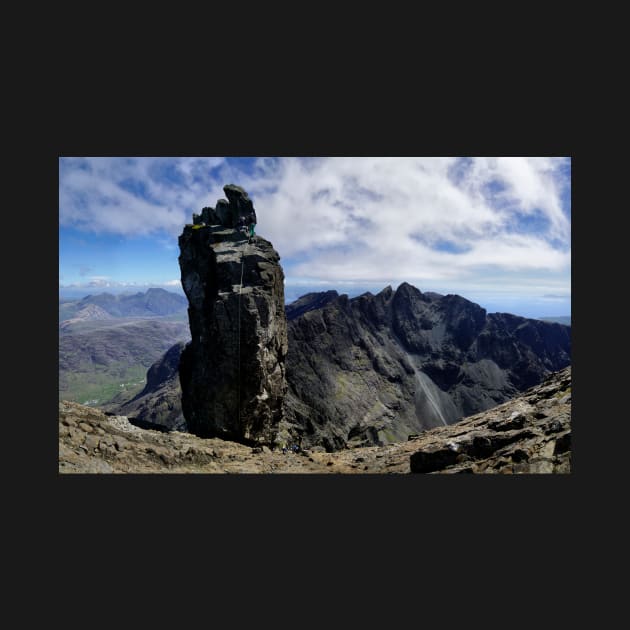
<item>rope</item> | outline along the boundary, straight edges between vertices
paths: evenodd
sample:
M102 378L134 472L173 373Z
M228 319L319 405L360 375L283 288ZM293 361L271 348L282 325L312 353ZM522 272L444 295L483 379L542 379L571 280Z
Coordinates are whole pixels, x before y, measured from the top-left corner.
M237 389L238 395L237 401L238 413L238 427L240 427L241 423L240 405L241 399L241 358L240 347L241 325L241 298L243 278L244 262L243 254L241 254L241 274L239 288L238 311L238 340L237 344L238 350L237 349L238 357L238 385Z

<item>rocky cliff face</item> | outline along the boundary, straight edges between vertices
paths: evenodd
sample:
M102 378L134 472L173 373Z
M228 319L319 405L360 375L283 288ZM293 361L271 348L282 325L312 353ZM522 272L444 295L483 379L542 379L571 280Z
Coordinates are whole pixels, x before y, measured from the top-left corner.
M412 439L411 448L416 448L409 458L410 472L417 473L528 473L570 473L571 466L571 368L567 368L548 376L541 385L528 389L523 395L490 410L467 418L454 426L438 428Z
M283 412L283 400L286 392L285 359L287 352L287 329L284 308L284 276L277 253L270 242L256 235L250 241L236 228L239 218L253 211L253 205L246 192L237 186L229 185L223 188L229 200L218 200L216 208L203 208L201 215L194 215L192 224L186 225L179 239L181 279L189 304L188 313L192 339L181 355L179 370L182 393L182 407L189 431L203 437L219 437L247 443L273 443Z
M217 438L205 439L177 431L166 433L138 428L124 416L105 415L101 410L66 401L59 402L59 473L283 473L347 474L368 473L455 473L492 474L571 473L571 368L565 368L519 397L456 424L429 430L404 442L379 446L362 447L327 453L321 448L283 453L281 449L271 450L264 446L251 447Z
M404 282L395 292L389 287L376 295L368 293L353 299L344 295L314 294L301 298L289 323L289 351L287 363L286 431L305 445L322 445L330 451L350 446L389 443L407 439L410 434L454 423L464 417L497 406L570 363L570 327L504 314L487 314L483 308L459 296L424 293Z
M181 389L179 381L179 366L181 354L185 346L185 342L179 342L173 346L157 361L150 367L147 373L147 383L141 392L129 401L121 405L112 406L111 411L138 420L162 426L169 430L187 431L187 427L181 406Z

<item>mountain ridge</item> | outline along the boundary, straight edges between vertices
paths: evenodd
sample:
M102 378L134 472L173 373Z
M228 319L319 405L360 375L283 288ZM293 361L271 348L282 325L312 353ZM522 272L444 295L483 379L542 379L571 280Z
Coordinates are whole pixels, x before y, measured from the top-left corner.
M486 313L481 307L456 294L442 295L431 292L423 293L407 283L398 299L401 310L396 317L389 315L399 333L393 331L390 339L384 327L387 307L396 295L390 285L375 295L368 292L353 299L333 291L308 293L287 307L289 348L287 358L287 379L289 390L285 404L288 417L281 424L281 436L285 441L301 440L304 445L322 445L330 451L355 445L405 440L409 435L423 430L428 426L410 417L404 424L390 428L402 411L408 415L427 414L434 418L429 426L448 425L460 418L504 402L541 379L557 365L569 360L569 352L556 363L548 358L546 367L541 359L532 371L522 370L508 378L505 373L520 351L526 367L528 355L519 336L537 345L537 321L510 314ZM444 311L448 311L452 320L450 327L468 353L471 349L475 330L481 331L481 351L497 355L493 358L481 358L474 367L468 362L457 363L462 351L456 347L447 348L450 353L441 353L440 345L435 346L436 324L445 334L447 327L443 320ZM361 331L333 336L325 349L312 347L313 340L326 333L326 321L334 323L340 312L360 322L362 317L374 320ZM329 413L327 401L350 417L358 413L370 398L373 409L361 422L347 422ZM171 401L177 402L177 392L181 393L177 378L155 384L162 397L167 391ZM352 393L353 371L366 378L371 390ZM160 421L151 404L151 391L145 391L145 420ZM414 353L428 349L428 358L420 367L414 364ZM333 386L322 387L321 380L326 373L335 375ZM448 392L458 381L465 385L453 400ZM417 378L417 394L409 387L405 399L404 384ZM570 342L570 328L555 323L550 329L564 331ZM295 369L295 363L308 367L309 375ZM439 419L434 407L439 406L445 422ZM339 364L331 366L327 357L334 357ZM406 343L414 352L401 352ZM406 311L415 305L414 314ZM327 316L322 315L327 308L331 311ZM381 352L388 344L390 352ZM374 399L374 391L382 393Z
M110 317L161 317L184 312L187 307L187 301L184 296L158 288L150 288L145 292L128 293L116 295L107 292L93 295L91 294L76 300L60 300L59 311L60 322L79 317L81 313L92 314L92 318L97 318L93 314L103 313Z
M287 357L287 379L289 387L285 401L285 430L308 444L322 443L330 451L343 448L349 443L376 444L401 440L418 431L455 422L463 417L496 406L542 380L547 374L570 364L570 327L508 314L488 313L480 306L458 295L424 294L408 283L403 283L394 291L390 285L375 295L368 293L352 298L344 294L328 299L320 306L316 294L300 304L302 315L289 319L289 351Z

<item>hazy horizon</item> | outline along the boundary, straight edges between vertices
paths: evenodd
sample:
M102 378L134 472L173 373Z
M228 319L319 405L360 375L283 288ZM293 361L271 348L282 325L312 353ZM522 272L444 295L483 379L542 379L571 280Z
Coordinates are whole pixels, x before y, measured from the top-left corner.
M151 288L159 288L175 294L185 296L184 289L170 286L122 287L115 286L108 288L94 288L90 290L83 288L59 288L59 300L79 300L91 295L95 296L107 293L114 295L134 295L138 293L144 293ZM334 286L285 286L285 304L290 304L308 293L321 292L336 290L340 295L345 294L351 299L364 293L369 292L375 295L385 289L387 285L381 287L367 286L354 286L350 287ZM571 317L571 312L565 312L558 310L550 310L544 313L533 312L529 313L517 312L513 310L505 310L501 308L491 308L492 304L475 302L484 308L488 313L505 312L524 317L534 319L550 317ZM448 291L444 293L432 291L436 293L448 295ZM422 291L421 287L416 287L424 293L431 291ZM468 300L464 294L460 296ZM390 285L395 290L397 286Z
M508 312L528 317L564 316L571 312L571 157L203 157L60 157L59 162L59 290L68 294L145 290L149 285L181 292L178 237L193 214L225 197L222 187L230 182L242 186L250 195L258 216L257 234L270 241L279 254L285 275L287 302L307 292L333 289L352 296L407 282L423 292L460 295L492 312Z

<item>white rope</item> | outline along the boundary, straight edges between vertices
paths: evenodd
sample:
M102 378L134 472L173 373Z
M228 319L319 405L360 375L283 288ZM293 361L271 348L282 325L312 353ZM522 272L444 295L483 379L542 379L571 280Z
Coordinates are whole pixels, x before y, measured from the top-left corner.
M241 325L241 298L243 277L244 263L243 253L241 255L241 274L239 288L238 311L238 340L237 345L238 351L238 384L237 388L238 396L237 400L238 414L238 426L240 429L241 421L240 409L241 395L241 360L240 347Z

